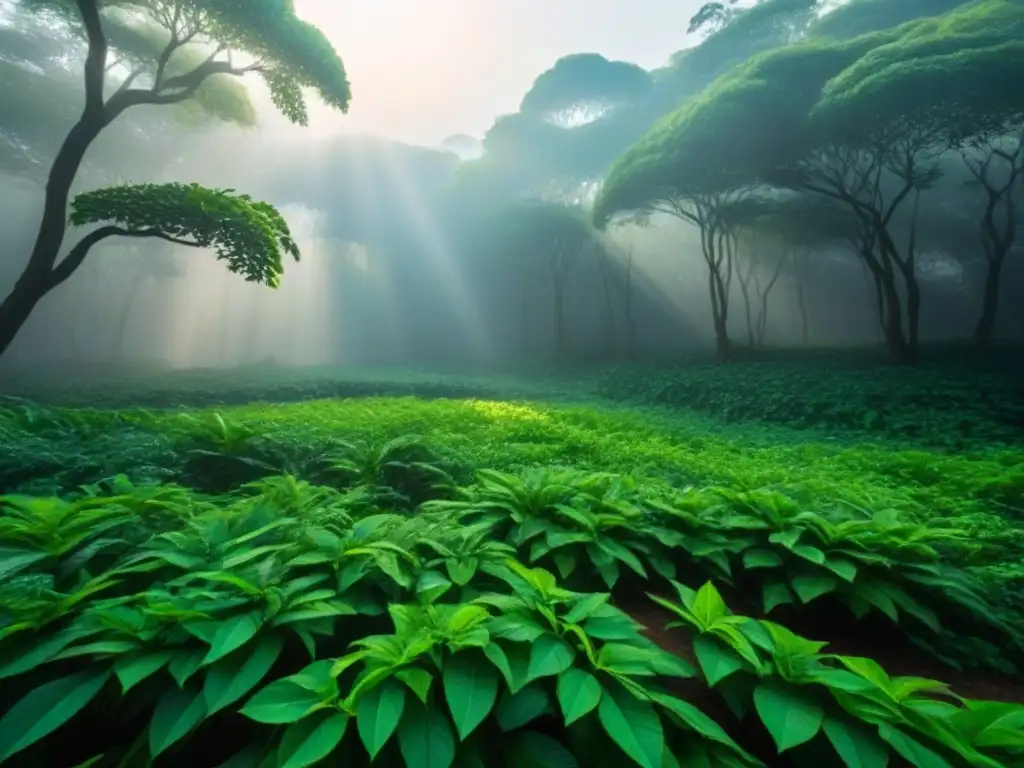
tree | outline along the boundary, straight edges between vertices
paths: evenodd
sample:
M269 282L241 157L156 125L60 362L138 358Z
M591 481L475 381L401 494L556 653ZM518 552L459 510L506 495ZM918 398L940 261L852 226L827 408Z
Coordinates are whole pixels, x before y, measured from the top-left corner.
M731 71L695 99L660 122L619 160L609 177L598 212L602 215L640 205L669 189L691 198L729 192L766 184L816 194L849 208L861 226L860 256L883 289L887 344L893 361L912 362L915 356L920 295L916 279L916 213L921 194L935 181L943 134L938 125L924 121L879 124L874 118L878 105L868 88L857 89L857 83L868 80L892 46L938 55L1009 40L1021 32L1015 21L1022 8L1008 0L988 0L959 12L844 41L810 40L763 54ZM911 208L908 244L898 244L893 221L906 202ZM903 295L907 303L905 334Z
M50 169L38 235L24 271L0 307L0 354L7 348L42 298L72 275L95 244L112 236L157 237L184 245L214 249L230 270L254 282L277 285L283 268L282 254L299 255L283 217L271 206L227 190L210 190L187 184L125 186L88 192L70 202L72 226L100 225L88 233L58 262L65 237L71 189L88 149L108 126L133 107L182 104L196 98L205 82L216 75L237 76L258 72L267 84L274 104L290 121L303 126L309 122L303 88L314 88L328 105L346 112L351 94L342 61L322 33L296 16L290 2L255 0L243 4L225 0L24 0L26 6L41 7L60 15L72 29L81 29L88 44L84 67L85 96L82 111L64 139ZM111 64L127 72L121 81L113 81ZM236 63L238 57L250 57L251 63Z
M729 213L745 193L741 190L703 190L691 180L673 177L671 147L652 141L648 146L642 142L624 155L613 167L594 204L593 219L597 227L604 228L615 214L625 212L648 216L655 213L667 214L695 227L700 235L701 253L708 271L708 287L717 355L720 362L727 362L731 356L731 344L728 332L729 300L734 269L734 255L738 237L738 227ZM640 180L656 167L660 183L647 185Z
M567 331L565 319L565 302L571 269L587 250L595 246L595 234L584 211L578 207L537 200L524 200L511 205L504 214L507 237L504 245L529 268L530 262L542 264L548 273L552 290L552 326L556 354L560 359L567 350ZM524 280L523 291L524 308L531 287Z
M975 1L973 0L893 0L849 0L823 14L808 27L808 34L812 36L832 37L838 39L850 38L899 26L913 20L940 15Z
M1024 175L1024 92L1020 87L1024 74L1024 6L1006 2L986 2L959 15L961 19L975 22L962 33L951 32L948 25L936 24L933 34L913 36L901 43L880 48L827 89L821 109L831 113L831 119L862 135L907 133L906 126L914 126L918 134L930 134L940 147L958 150L966 166L985 196L980 220L981 245L987 268L982 307L973 338L982 346L992 343L998 310L1001 274L1017 235L1017 199Z
M611 61L596 53L577 53L560 58L552 68L539 75L520 103L520 114L535 115L564 129L588 124L605 116L611 111L634 102L646 95L651 85L650 73L637 65L621 61Z

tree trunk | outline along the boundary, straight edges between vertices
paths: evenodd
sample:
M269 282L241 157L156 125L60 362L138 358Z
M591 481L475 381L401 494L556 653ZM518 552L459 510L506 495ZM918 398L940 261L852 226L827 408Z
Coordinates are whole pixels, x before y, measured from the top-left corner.
M757 346L757 342L753 317L752 303L748 285L743 279L739 279L741 294L744 301L745 318L748 342L748 346L753 347Z
M46 187L43 213L34 246L27 265L11 292L0 305L0 357L6 351L43 297L58 284L52 273L66 235L67 210L71 188L86 152L105 125L103 114L90 113L83 116L67 135L51 167Z
M982 311L974 333L973 340L976 346L985 348L990 347L994 339L999 300L1000 296L1001 274L1003 266L1003 259L990 260L986 276L984 290Z
M115 360L124 353L124 342L128 321L135 303L138 292L145 280L144 274L136 274L133 278L129 291L129 295L123 306L119 320L116 333L115 342L111 351L110 359Z
M902 303L892 275L887 275L883 281L883 294L885 302L885 309L883 317L883 326L887 351L890 362L903 365L912 362L912 355L903 333L902 322Z
M802 278L798 285L798 307L800 316L801 338L801 344L805 346L809 345L809 318L805 298L805 286Z

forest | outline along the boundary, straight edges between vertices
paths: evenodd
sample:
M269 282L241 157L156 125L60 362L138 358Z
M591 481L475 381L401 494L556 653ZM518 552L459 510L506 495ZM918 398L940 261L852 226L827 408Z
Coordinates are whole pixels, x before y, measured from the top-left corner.
M686 3L677 49L655 68L595 50L567 49L514 95L519 107L431 144L324 128L357 119L366 86L319 0L0 0L0 429L0 765L57 768L299 768L338 765L426 768L1024 767L1024 0L729 0Z

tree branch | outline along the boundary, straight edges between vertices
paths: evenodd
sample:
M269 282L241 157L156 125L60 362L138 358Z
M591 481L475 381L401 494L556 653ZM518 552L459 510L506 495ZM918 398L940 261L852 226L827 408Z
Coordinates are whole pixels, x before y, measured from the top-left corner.
M76 4L82 19L88 42L88 51L84 69L85 81L85 102L83 117L96 118L103 114L104 106L104 86L108 48L108 44L102 26L97 0L76 0Z
M201 65L187 74L167 79L159 89L130 89L117 92L106 103L105 112L106 122L111 122L127 109L140 105L170 105L180 103L192 97L198 89L209 77L219 74L228 74L234 76L240 76L252 71L262 71L263 65L257 64L236 68L226 61L216 61L213 57L220 53L220 48Z
M192 247L201 247L200 243L171 236L157 229L129 230L116 225L105 225L88 233L71 249L66 257L54 267L50 274L49 285L50 291L67 280L82 264L93 246L106 239L116 236L139 238L156 238L180 245Z

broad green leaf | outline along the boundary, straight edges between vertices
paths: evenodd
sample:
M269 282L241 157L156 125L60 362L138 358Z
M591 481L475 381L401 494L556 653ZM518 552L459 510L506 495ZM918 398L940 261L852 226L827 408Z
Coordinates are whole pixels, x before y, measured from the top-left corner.
M186 690L171 688L157 701L149 728L149 742L150 754L154 758L185 736L206 717L206 706L200 689Z
M200 669L206 652L201 648L194 647L182 649L175 653L168 666L168 670L180 687L184 686L188 679Z
M782 565L783 561L782 557L774 551L769 549L751 549L743 552L742 557L744 568L748 569L765 568L774 568Z
M890 726L883 724L878 727L879 736L883 739L902 757L916 768L952 768L951 764L940 755L902 732Z
M798 596L802 603L807 604L817 598L834 591L838 588L839 583L836 578L824 575L800 575L792 579L791 586Z
M694 639L693 646L694 652L709 685L713 687L730 675L745 668L745 661L731 649L723 645L721 641L705 635L699 635Z
M35 688L8 710L0 721L0 762L5 760L53 732L80 711L100 692L110 675L109 671L82 672L52 681Z
M455 758L456 744L449 720L439 708L414 705L406 709L398 728L397 736L400 750L408 768L450 768Z
M688 702L666 694L653 693L652 698L655 702L664 707L687 726L702 737L719 743L735 751L740 752L740 747L733 741L719 724L699 709Z
M126 693L138 683L156 673L170 661L173 655L172 651L159 651L128 657L124 657L116 661L113 668L122 688L122 693Z
M284 640L280 636L268 634L259 640L250 653L247 649L240 649L214 664L207 673L204 685L204 698L210 715L237 701L255 687L272 668L284 647Z
M356 712L358 733L372 760L389 740L400 722L405 707L406 695L404 686L395 679L388 679L359 698Z
M691 611L701 624L701 629L706 630L717 621L728 614L728 609L717 590L711 582L707 582L697 592Z
M432 603L452 587L452 582L436 571L426 570L421 573L416 584L416 593L425 603Z
M550 710L550 704L548 695L539 685L530 685L511 695L507 690L502 696L495 711L496 719L501 730L508 732L521 727Z
M412 667L401 669L395 673L395 677L409 687L423 704L426 705L428 695L433 679L432 675L428 672L422 669Z
M20 571L36 563L46 559L49 555L44 552L35 552L3 546L0 550L0 582L4 582Z
M478 653L462 652L452 656L444 663L442 680L446 699L460 739L464 740L487 716L491 711L497 698L499 685L499 674L492 664Z
M782 581L767 581L762 584L762 600L764 613L767 614L780 605L791 604L795 602L793 594L788 585Z
M549 736L532 731L525 731L513 736L506 748L509 768L578 768L579 764L571 752L564 746Z
M657 713L650 702L639 700L627 692L620 686L605 689L598 706L598 717L609 737L633 760L644 768L660 768L665 747L663 728Z
M858 571L857 565L853 562L845 558L835 557L827 557L824 566L830 570L848 583L852 583L855 581Z
M562 673L559 677L557 685L557 695L564 719L564 724L568 726L597 707L601 698L602 690L600 684L594 676L584 670L572 668Z
M320 694L286 678L271 683L255 694L241 710L241 714L255 721L268 724L287 724L299 721L321 704L322 698Z
M532 681L540 677L557 675L569 668L572 664L575 655L573 650L563 639L552 633L546 633L535 640L531 648L527 678Z
M0 679L11 677L28 671L46 662L76 640L86 636L81 632L68 629L44 637L25 644L19 652L13 653L8 650L6 659L0 666Z
M578 600L573 606L565 615L563 620L569 624L578 624L591 616L600 608L608 602L610 595L606 593L596 593L584 597Z
M503 648L495 642L491 642L484 646L482 650L484 654L501 674L505 680L508 687L511 689L515 686L515 681L509 659Z
M283 734L277 755L277 768L306 768L328 757L342 740L350 717L338 711L322 710L309 717L289 726Z
M767 679L758 684L754 691L754 703L759 716L775 742L780 753L806 742L813 738L821 729L824 716L824 711L818 703L799 688L778 681Z
M203 661L203 666L208 665L220 659L249 642L256 634L262 625L262 616L260 612L253 611L248 613L232 617L222 622L218 628L211 643L211 647Z
M889 754L884 744L877 735L860 723L845 721L828 716L823 722L823 730L836 752L844 762L847 768L886 768L889 761Z

